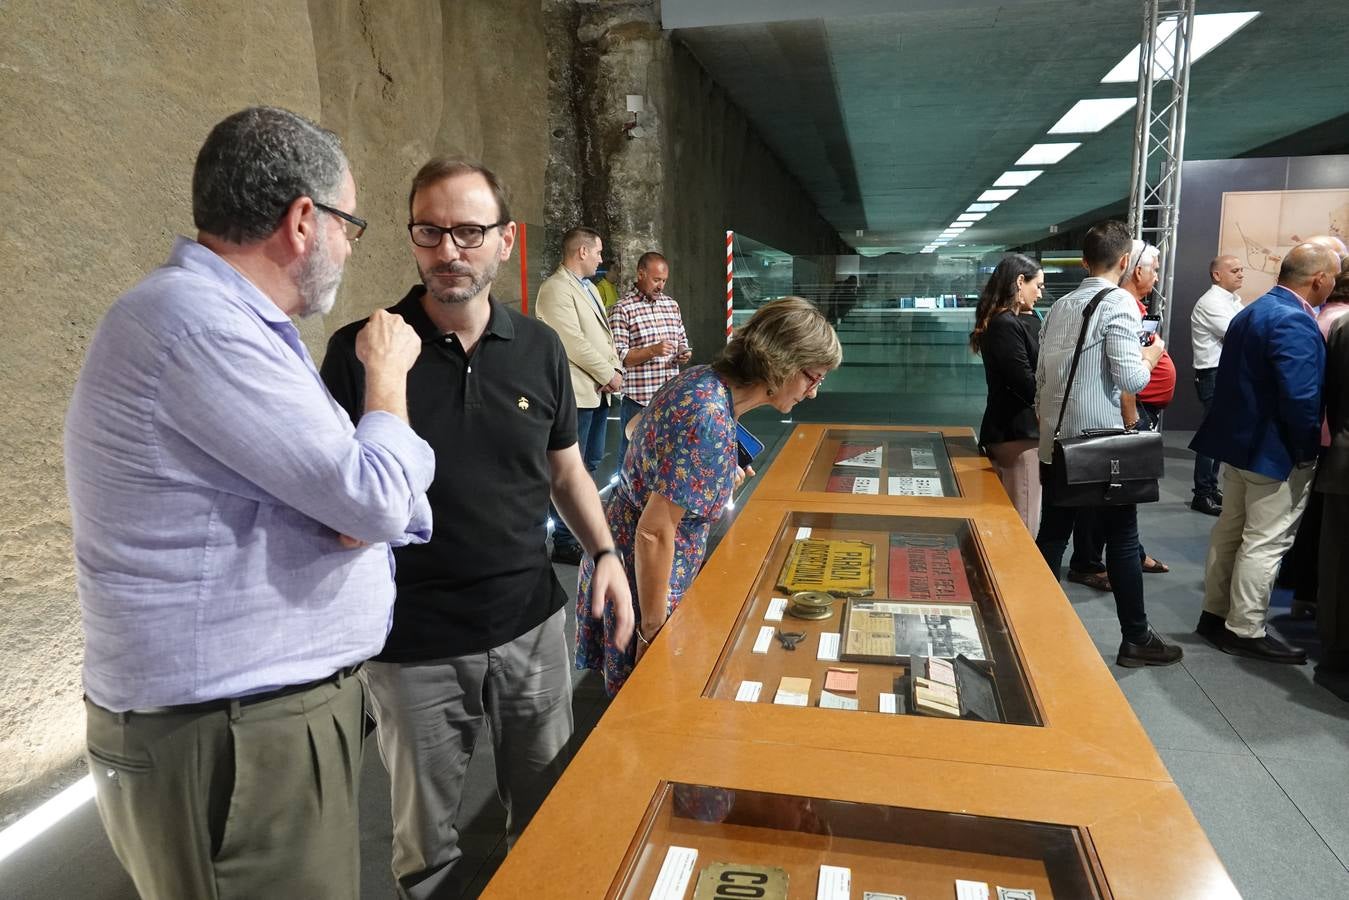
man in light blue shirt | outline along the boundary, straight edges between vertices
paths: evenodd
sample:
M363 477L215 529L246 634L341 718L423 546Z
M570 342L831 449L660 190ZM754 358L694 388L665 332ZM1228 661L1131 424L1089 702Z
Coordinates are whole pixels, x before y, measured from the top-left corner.
M193 179L193 212L199 239L178 238L166 262L113 304L94 337L67 415L65 457L84 630L88 756L103 820L114 849L143 897L356 897L359 889L356 799L363 736L364 688L350 673L384 645L394 599L389 542L425 541L431 526L425 491L434 474L434 453L408 426L404 380L422 345L404 320L377 311L357 344L367 371L365 415L357 428L328 395L290 317L330 311L346 257L366 224L355 216L355 186L337 136L285 110L252 107L219 122L199 152Z
M1062 559L1080 508L1056 505L1051 490L1054 480L1051 470L1055 437L1072 438L1092 429L1122 429L1121 392L1136 394L1146 386L1165 346L1159 337L1150 346L1141 346L1142 323L1136 299L1118 285L1131 264L1133 237L1122 221L1105 221L1090 227L1083 241L1083 262L1089 274L1079 287L1053 303L1042 329L1036 379L1041 462L1042 510L1037 545L1056 578L1061 576ZM1164 640L1150 625L1145 607L1135 505L1103 505L1094 509L1106 543L1106 564L1123 638L1115 662L1123 667L1166 666L1181 661L1183 649ZM1090 319L1070 392L1069 378L1085 311L1099 294L1103 297Z

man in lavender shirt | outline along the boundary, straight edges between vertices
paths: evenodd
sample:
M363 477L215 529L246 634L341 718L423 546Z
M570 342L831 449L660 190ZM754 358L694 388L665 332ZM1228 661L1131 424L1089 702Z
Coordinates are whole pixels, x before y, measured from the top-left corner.
M366 694L352 671L384 645L394 600L390 543L425 542L431 527L425 491L434 474L433 452L408 426L404 381L422 343L404 320L376 311L356 342L367 373L364 414L356 428L327 393L290 317L330 311L347 255L366 224L355 216L355 186L337 136L285 110L251 107L218 123L198 154L192 188L197 240L178 238L167 261L114 303L94 336L67 415L65 457L86 648L84 667L89 764L95 780L99 810L113 847L143 897L357 897L359 886L356 810Z

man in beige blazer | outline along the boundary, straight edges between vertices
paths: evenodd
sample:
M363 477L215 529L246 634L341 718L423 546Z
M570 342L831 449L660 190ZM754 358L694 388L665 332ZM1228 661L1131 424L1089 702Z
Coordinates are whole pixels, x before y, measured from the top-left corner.
M600 263L603 246L600 235L591 228L577 227L565 233L562 242L563 259L560 266L540 287L536 303L536 317L558 333L568 357L572 382L577 404L577 432L581 453L588 470L593 473L603 460L609 395L622 389L622 364L616 352L606 313L598 292L589 279L594 276ZM583 550L555 510L551 515L555 525L552 558L556 562L578 564Z

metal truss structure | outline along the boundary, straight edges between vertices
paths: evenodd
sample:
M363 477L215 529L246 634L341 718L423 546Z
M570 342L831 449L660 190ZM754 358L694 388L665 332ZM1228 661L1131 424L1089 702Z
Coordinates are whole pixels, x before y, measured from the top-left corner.
M1156 286L1157 302L1153 312L1163 316L1171 298L1174 279L1180 191L1195 5L1195 0L1142 0L1143 18L1129 208L1129 227L1135 236L1159 247L1161 275Z

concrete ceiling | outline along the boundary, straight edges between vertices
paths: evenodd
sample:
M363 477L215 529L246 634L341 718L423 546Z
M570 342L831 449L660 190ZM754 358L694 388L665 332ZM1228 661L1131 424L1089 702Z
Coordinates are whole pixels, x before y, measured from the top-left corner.
M1002 0L831 0L829 18L820 18L818 0L662 0L663 20L740 107L846 240L864 252L920 249L1037 141L1082 141L1081 147L992 212L958 239L974 248L995 249L1041 239L1052 226L1128 196L1133 112L1095 135L1045 136L1048 129L1080 98L1134 96L1134 84L1100 85L1100 78L1139 42L1142 4L1137 0ZM1185 159L1229 158L1349 111L1341 51L1349 37L1341 0L1198 0L1198 13L1260 11L1262 15L1195 64L1191 77Z

